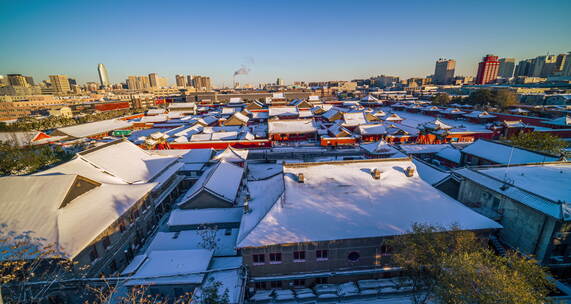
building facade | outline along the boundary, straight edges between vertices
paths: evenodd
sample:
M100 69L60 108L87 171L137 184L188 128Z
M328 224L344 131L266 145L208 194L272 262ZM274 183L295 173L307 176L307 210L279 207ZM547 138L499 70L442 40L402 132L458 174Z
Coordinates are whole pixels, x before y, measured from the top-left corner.
M480 63L479 62L477 75L475 83L480 85L485 84L493 83L497 79L500 63L498 60L498 56L490 55L486 55Z
M439 59L436 63L434 75L433 79L433 83L443 85L452 83L454 77L455 67L456 61L451 59Z

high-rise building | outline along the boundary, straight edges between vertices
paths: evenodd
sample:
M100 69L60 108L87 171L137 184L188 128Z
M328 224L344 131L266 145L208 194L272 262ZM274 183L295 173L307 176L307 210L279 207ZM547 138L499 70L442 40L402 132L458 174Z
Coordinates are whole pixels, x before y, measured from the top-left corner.
M35 83L32 76L24 76L28 85L33 86L35 85Z
M9 85L14 86L22 86L26 87L29 86L29 85L25 76L23 76L20 74L8 74L7 76Z
M211 89L211 81L210 77L202 76L189 76L192 80L192 86L197 89L200 90L207 90Z
M515 69L514 75L515 77L522 76L531 76L531 69L533 64L533 60L531 59L525 59L527 60L523 60L518 63Z
M565 67L566 62L570 59L568 56L568 54L561 54L557 55L554 71L554 73L556 73L561 74L563 71Z
M566 61L562 70L561 75L564 76L571 76L571 53L570 51L567 55Z
M97 67L100 83L100 85L103 87L108 87L110 84L108 72L104 64L98 64L98 69Z
M547 55L545 56L539 56L533 59L533 65L530 76L535 77L545 77L549 76L553 74L556 66L557 60L557 56L553 55Z
M515 59L513 58L503 58L499 59L500 64L499 69L498 76L504 78L508 79L512 77L513 77L515 66Z
M148 75L151 87L156 88L160 87L160 78L157 73L152 73Z
M179 87L186 87L187 85L187 78L183 75L177 75L175 76L176 82L176 86Z
M278 86L283 86L285 85L285 81L282 79L281 78L277 78L276 83Z
M68 78L68 83L69 81L70 87L71 87L75 85L77 85L77 83L76 79L70 78Z
M497 78L500 63L498 60L498 56L488 54L483 58L482 62L480 62L478 66L478 70L475 83L478 84L486 84L493 83Z
M452 83L454 78L455 68L456 61L451 59L442 59L442 58L436 61L434 76L432 81L436 84L443 85Z
M71 89L69 81L67 76L63 75L50 75L49 78L55 93L67 93L71 91Z

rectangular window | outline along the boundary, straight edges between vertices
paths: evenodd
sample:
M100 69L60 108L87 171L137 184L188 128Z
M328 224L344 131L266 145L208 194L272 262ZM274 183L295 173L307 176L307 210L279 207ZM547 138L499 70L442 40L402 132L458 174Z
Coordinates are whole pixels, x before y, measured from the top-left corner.
M253 263L256 264L264 264L265 262L265 255L263 254L254 254L253 257Z
M380 249L382 255L388 255L392 254L392 249L389 245L383 244Z
M106 248L110 247L111 243L109 237L107 236L106 235L103 239L103 247Z
M266 289L266 282L255 282L255 288L258 289Z
M294 251L293 256L294 254L294 261L297 261L302 262L300 261L305 261L305 251Z
M282 262L282 258L281 253L270 253L269 255L270 263L276 263L274 264L280 263Z
M273 288L282 288L282 281L271 281L270 283L270 287Z
M328 250L316 250L316 260L321 261L328 260Z
M90 253L90 258L91 262L92 262L98 258L98 255L97 250L94 244L91 248Z
M305 280L303 279L297 279L293 280L293 286L305 286Z

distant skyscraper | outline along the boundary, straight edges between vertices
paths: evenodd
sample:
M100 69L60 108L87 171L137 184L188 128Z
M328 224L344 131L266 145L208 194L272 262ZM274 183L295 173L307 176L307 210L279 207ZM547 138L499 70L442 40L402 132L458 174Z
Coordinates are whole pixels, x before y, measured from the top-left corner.
M443 85L452 83L454 77L456 60L444 59L441 58L436 62L434 75L433 79L433 83Z
M533 64L533 60L531 59L527 59L519 62L516 67L514 74L514 76L518 77L521 76L531 76L531 69Z
M177 75L175 76L176 82L176 86L179 87L186 87L187 85L187 80L185 76L186 75Z
M285 85L285 81L283 79L279 78L277 78L276 83L278 86L282 86Z
M493 83L496 79L498 74L500 62L498 60L498 56L491 55L487 54L483 59L482 62L480 62L478 66L478 70L476 78L476 84L486 84Z
M502 58L498 60L500 63L498 75L499 76L507 79L513 77L515 66L515 59L513 58Z
M26 77L21 75L22 74L8 74L7 76L9 85L14 86L22 86L26 87L30 85L29 84L27 81Z
M97 68L100 81L100 85L103 87L108 87L110 84L108 72L104 64L98 64L98 68Z
M154 88L160 87L160 78L157 73L152 73L148 75L150 82L150 86Z
M50 75L49 78L52 85L52 87L56 93L67 93L71 91L70 84L67 76L63 75Z
M35 85L35 83L32 76L24 76L28 85L33 86Z

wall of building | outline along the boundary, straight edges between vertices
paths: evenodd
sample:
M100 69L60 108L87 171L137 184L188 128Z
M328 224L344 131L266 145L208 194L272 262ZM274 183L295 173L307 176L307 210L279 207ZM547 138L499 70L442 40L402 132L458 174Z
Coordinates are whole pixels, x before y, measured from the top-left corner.
M469 180L464 180L461 184L458 199L461 202L473 208L478 212L492 218L496 218L503 227L499 234L501 240L508 245L519 250L525 254L535 255L539 261L544 261L548 250L552 241L552 235L557 223L556 219L552 218L533 209L521 203L489 189Z

